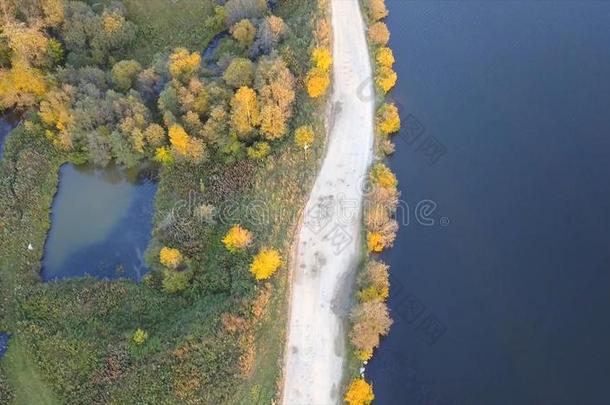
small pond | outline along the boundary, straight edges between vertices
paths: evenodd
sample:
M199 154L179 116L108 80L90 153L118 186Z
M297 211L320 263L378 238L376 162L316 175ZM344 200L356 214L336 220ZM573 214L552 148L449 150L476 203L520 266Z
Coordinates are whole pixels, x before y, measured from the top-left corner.
M18 123L18 116L13 113L7 113L0 117L0 159L3 154L4 146L6 139L8 135L11 131Z
M8 344L11 336L6 333L0 333L0 358L2 358L6 352L8 348Z
M88 275L105 279L126 278L139 281L146 271L143 256L151 237L156 183L141 172L128 171L112 166L102 169L87 165L81 166L67 164L61 167L59 187L53 203L51 218L51 228L46 241L42 266L42 279L47 281Z

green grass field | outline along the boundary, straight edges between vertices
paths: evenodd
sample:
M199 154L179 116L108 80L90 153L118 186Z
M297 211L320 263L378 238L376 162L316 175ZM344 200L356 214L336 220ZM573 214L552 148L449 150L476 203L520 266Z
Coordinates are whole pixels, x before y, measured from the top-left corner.
M138 26L135 57L143 63L148 63L153 55L160 51L168 50L178 47L185 47L192 51L203 50L212 37L217 34L217 29L206 24L207 18L213 15L213 10L216 3L214 0L124 0L128 13L128 18Z

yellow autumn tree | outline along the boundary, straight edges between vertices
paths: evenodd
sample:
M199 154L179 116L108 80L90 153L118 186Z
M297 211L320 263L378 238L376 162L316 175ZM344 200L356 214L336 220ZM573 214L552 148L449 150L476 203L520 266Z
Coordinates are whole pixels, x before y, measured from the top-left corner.
M201 162L205 155L205 148L202 141L200 139L196 139L189 136L182 126L175 124L169 128L169 136L172 149L176 155L189 161L196 164Z
M352 381L346 393L344 398L346 403L350 405L369 405L375 399L372 386L366 382L363 378L358 378Z
M389 67L382 66L377 69L376 73L376 77L375 79L376 83L383 92L386 93L392 89L395 85L397 81L397 74Z
M229 251L234 253L244 249L250 245L253 238L251 232L243 228L239 225L234 225L228 232L225 236L222 241L225 246Z
M243 19L236 23L231 27L230 32L231 34L239 44L244 49L249 47L254 41L256 34L256 28L252 22L248 19Z
M388 42L390 37L390 33L385 23L381 22L376 22L369 27L368 34L369 41L374 45L378 45L385 46Z
M317 68L313 68L308 74L306 80L306 84L308 93L311 98L317 98L322 96L326 93L331 82L329 73Z
M378 163L373 166L370 176L373 185L377 185L382 188L393 190L397 189L398 182L395 176L389 168L385 164L381 163Z
M182 263L183 259L182 255L178 249L173 248L163 247L160 252L160 262L165 266L171 269L175 269Z
M308 149L313 144L315 136L314 132L312 127L308 125L298 127L295 132L295 142L298 147L304 149Z
M390 283L389 280L389 266L381 261L371 260L366 264L364 273L359 274L358 283L360 289L357 295L360 302L385 301L389 296Z
M395 60L392 49L384 46L379 48L376 53L376 61L379 66L383 66L391 68L395 64Z
M313 50L312 55L312 61L315 67L324 71L329 71L332 64L332 57L331 53L329 49L325 47L318 47Z
M44 95L47 89L47 84L41 71L29 66L23 61L15 61L11 70L0 70L0 108L7 109L14 107L19 109L33 105Z
M250 270L251 272L257 280L264 280L269 278L278 270L282 263L282 260L279 252L275 249L264 248L255 256L253 261L250 266Z
M232 127L239 136L248 136L260 122L260 111L256 93L252 88L245 86L237 90L231 101L231 123Z
M66 131L68 127L74 120L70 110L70 96L64 91L55 90L47 93L40 105L38 115L43 123L48 127L52 127L56 130L60 132Z
M383 251L385 247L383 237L380 233L376 232L367 232L367 247L369 252L375 253L379 253Z
M401 123L398 109L395 104L391 103L384 103L378 110L376 120L378 132L382 134L388 135L399 131Z
M260 127L262 135L268 140L275 140L283 137L287 130L287 119L282 108L274 104L267 104L262 107L260 117Z
M190 53L185 48L178 48L170 55L169 62L169 70L172 77L179 80L185 81L191 78L199 70L201 62L201 58L200 54L196 52Z

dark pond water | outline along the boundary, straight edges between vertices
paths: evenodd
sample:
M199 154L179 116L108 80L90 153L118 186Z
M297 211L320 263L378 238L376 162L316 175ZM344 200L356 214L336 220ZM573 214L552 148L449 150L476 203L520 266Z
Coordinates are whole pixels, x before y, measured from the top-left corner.
M374 383L378 404L609 404L610 365L610 1L514 1L464 2L387 0L391 15L389 19L400 82L393 96L402 104L403 132L396 138L397 152L391 162L411 210L410 225L401 227L395 247L384 256L392 268L392 295L389 303L396 323L367 368L367 375Z
M90 166L76 166L68 164L61 167L59 188L53 203L51 219L52 226L46 242L42 267L42 276L45 281L88 275L110 279L122 277L139 281L146 270L143 257L151 236L154 199L157 184L138 173L127 172L116 167L101 169Z
M0 358L2 358L6 352L8 348L8 344L10 339L10 335L3 333L0 332Z
M2 157L4 149L4 145L7 137L11 131L18 123L18 117L14 114L9 113L4 115L0 117L0 158Z

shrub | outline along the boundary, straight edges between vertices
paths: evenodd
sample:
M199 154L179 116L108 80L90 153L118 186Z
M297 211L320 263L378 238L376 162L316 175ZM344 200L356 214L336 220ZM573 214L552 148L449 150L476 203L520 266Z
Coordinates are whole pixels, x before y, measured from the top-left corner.
M388 156L394 153L395 151L395 146L393 142L390 139L386 138L387 139L382 139L379 145L379 148L381 152Z
M358 378L352 381L345 395L345 402L350 405L369 405L375 399L372 386L366 382L363 378Z
M132 337L132 340L134 344L139 346L143 344L147 341L149 336L147 332L139 328L137 329L136 329Z
M162 285L165 292L172 294L177 293L183 291L187 288L192 277L192 273L189 271L180 271L169 268L163 269L163 276Z
M376 22L369 27L368 34L368 38L372 45L378 45L385 46L388 42L390 37L390 33L385 23L381 22Z
M282 263L280 253L275 249L270 249L264 248L255 257L250 267L250 270L257 280L264 280L269 278L278 270Z
M377 111L377 128L379 132L384 135L388 135L399 131L401 123L398 108L393 104L384 103Z
M252 146L247 149L247 154L250 159L256 160L260 160L266 158L271 152L271 146L266 142L255 142Z
M160 147L156 149L154 159L157 162L163 165L168 165L172 163L173 163L173 157L169 148L167 147Z
M314 35L317 43L323 46L328 46L330 43L332 29L329 23L326 19L322 19L318 21Z
M225 236L222 241L225 246L229 251L234 253L244 249L250 245L252 241L252 236L251 232L243 228L239 225L234 225L228 232Z
M397 81L397 74L392 69L387 67L382 66L377 69L375 81L379 88L385 93L391 90L395 85Z
M300 126L300 127L296 129L295 134L295 142L298 147L304 149L308 149L313 144L315 136L314 131L310 125Z
M160 252L160 260L161 264L171 269L175 269L182 263L183 259L182 255L178 249L163 247Z

